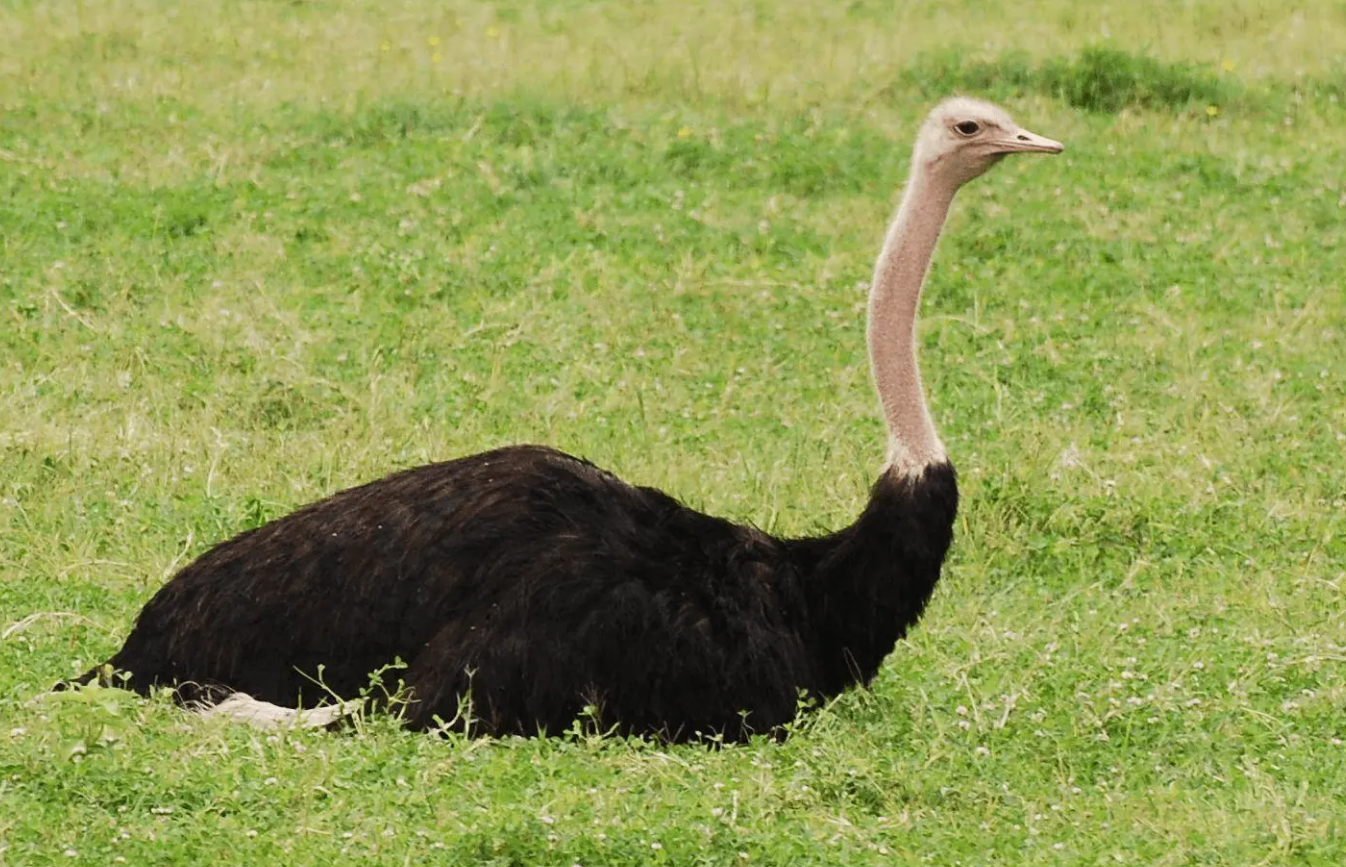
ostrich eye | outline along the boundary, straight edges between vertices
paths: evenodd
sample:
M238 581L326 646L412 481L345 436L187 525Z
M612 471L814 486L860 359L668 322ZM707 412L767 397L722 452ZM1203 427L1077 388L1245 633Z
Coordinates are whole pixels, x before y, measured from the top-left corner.
M971 136L976 134L981 129L980 124L972 120L968 120L957 123L954 126L955 131L964 136Z

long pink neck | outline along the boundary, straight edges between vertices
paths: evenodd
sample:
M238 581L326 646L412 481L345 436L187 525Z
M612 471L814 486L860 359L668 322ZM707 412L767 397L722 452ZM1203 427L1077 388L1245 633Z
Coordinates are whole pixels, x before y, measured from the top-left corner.
M889 431L887 467L905 475L917 475L928 465L948 459L925 404L915 345L915 325L922 285L956 188L928 176L915 162L901 203L876 264L869 304L868 342L873 373Z

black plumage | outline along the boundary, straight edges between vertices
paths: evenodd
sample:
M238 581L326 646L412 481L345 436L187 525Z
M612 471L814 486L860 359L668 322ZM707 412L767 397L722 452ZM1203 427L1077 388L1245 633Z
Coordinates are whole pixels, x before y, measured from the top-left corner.
M326 687L347 698L367 684L369 673L401 657L411 697L405 720L418 729L455 717L461 696L470 696L478 731L492 734L560 732L590 705L604 726L677 740L720 733L730 740L776 729L794 717L801 689L820 699L873 678L882 660L920 615L939 576L958 501L954 473L948 463L929 467L916 479L886 471L874 484L868 505L854 525L822 538L782 539L690 509L658 490L628 484L589 463L545 447L518 446L412 469L335 495L222 543L186 567L150 600L110 667L131 672L130 686L144 693L157 684L175 685L185 701L237 690L279 705L313 704L326 696L313 682L321 665Z

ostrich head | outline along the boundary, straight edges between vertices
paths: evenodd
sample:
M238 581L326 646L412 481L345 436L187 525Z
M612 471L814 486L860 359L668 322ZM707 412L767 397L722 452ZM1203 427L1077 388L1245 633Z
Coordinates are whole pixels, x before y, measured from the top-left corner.
M1020 128L1004 110L990 103L965 97L955 97L942 102L931 111L921 128L913 155L913 168L957 187L981 175L1006 155L1013 153L1061 153L1065 147L1060 143Z

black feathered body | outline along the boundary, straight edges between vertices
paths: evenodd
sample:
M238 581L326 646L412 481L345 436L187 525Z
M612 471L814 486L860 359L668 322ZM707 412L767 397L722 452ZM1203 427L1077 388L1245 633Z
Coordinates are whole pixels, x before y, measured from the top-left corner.
M519 446L405 471L340 493L214 547L177 574L145 606L123 648L109 661L142 693L155 684L175 685L186 700L222 687L285 706L311 705L326 697L313 678L343 698L357 694L373 671L400 658L411 697L406 722L421 729L455 717L461 697L469 697L480 731L493 734L555 732L568 728L587 705L596 709L601 724L676 740L719 733L731 739L774 729L793 718L801 690L821 699L871 679L896 642L919 617L935 585L951 536L958 495L952 467L940 463L912 479L885 472L874 484L867 508L853 525L826 537L786 540L692 510L656 489L632 486L580 459L543 447Z

